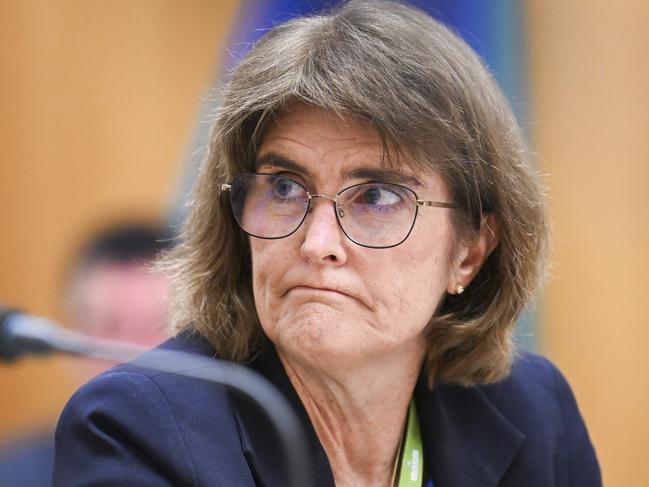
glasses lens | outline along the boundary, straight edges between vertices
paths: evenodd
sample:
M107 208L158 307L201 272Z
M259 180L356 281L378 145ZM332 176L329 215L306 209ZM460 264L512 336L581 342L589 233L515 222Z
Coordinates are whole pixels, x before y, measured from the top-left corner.
M337 214L341 227L349 238L358 244L370 247L391 247L399 244L407 238L413 226L417 210L415 193L408 189L399 185L384 183L365 183L347 188L339 194Z
M289 178L278 175L252 174L243 174L234 179L231 185L231 202L234 214L241 228L248 234L262 238L282 238L292 233L298 228L305 216L308 204L308 194L306 189L298 183Z

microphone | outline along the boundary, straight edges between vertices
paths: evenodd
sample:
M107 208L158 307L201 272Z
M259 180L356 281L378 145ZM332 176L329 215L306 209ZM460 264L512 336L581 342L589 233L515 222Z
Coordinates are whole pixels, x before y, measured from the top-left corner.
M115 340L92 337L84 334L60 327L50 320L25 314L17 310L0 306L0 361L11 361L25 355L34 354L41 355L51 353L61 352L91 357L116 362L124 362L133 360L149 349L140 346ZM155 363L148 367L158 370Z
M128 361L137 366L168 373L172 373L224 385L234 390L253 402L266 416L273 426L279 438L285 455L289 484L294 487L312 485L309 480L310 466L309 450L304 432L290 404L274 386L259 374L239 365L170 350L150 349L114 340L95 338L60 327L50 320L25 314L17 310L0 306L0 361L11 361L28 354L44 354L60 352L91 357L120 363Z

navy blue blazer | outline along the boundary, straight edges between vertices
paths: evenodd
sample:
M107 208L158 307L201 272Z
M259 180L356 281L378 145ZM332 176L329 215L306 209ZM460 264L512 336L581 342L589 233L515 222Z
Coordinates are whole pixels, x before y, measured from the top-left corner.
M65 407L57 427L54 478L54 487L91 486L284 486L286 482L276 438L255 408L216 384L138 368L127 363L104 373L81 388ZM511 376L495 385L466 388L440 384L431 391L425 386L425 377L421 377L415 393L425 451L425 460L436 487L551 487L593 487L601 485L600 472L594 451L570 388L555 366L540 356L525 354L515 363ZM305 411L272 346L268 344L248 366L266 377L283 393L294 407L306 430L313 460L313 486L334 486L330 465ZM184 333L162 344L163 348L211 357L215 353L201 336Z

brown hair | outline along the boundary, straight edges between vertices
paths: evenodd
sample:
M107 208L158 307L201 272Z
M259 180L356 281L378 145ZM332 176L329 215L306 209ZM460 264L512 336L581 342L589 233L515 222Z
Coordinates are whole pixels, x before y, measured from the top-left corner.
M342 117L358 117L375 127L387 147L396 147L412 161L430 168L443 177L459 210L454 211L454 227L459 237L479 231L486 215L493 214L499 230L499 244L463 295L447 296L429 325L427 364L430 381L464 384L490 383L508 374L513 354L511 332L515 321L536 288L544 269L548 239L541 187L532 166L518 126L503 95L475 53L464 42L437 21L417 9L388 1L351 1L328 14L294 19L272 29L248 52L221 91L208 158L202 166L189 213L177 246L162 263L171 272L174 284L171 319L174 330L191 328L207 337L220 358L241 362L249 358L263 338L253 299L249 242L233 218L227 195L220 194L220 186L242 172L253 172L256 152L269 121L296 102L305 103Z

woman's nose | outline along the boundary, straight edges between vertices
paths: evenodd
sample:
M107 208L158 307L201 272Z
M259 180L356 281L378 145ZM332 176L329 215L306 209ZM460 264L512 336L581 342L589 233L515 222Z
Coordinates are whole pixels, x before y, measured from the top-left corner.
M333 201L322 198L314 198L311 202L311 207L304 223L305 229L304 240L300 248L301 255L316 264L329 264L342 265L347 262L346 238L336 218Z

